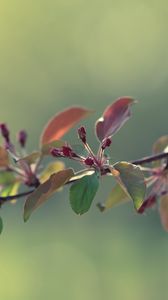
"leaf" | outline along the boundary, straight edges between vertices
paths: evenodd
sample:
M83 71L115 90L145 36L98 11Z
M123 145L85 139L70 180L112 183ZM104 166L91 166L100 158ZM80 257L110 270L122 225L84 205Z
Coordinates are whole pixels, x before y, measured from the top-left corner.
M166 136L162 136L154 143L153 148L153 154L158 154L162 152L166 152L167 151L168 153L167 145L168 147L168 135L164 135ZM153 163L154 166L157 167L163 164L161 163L166 160L164 159L162 160L161 160L154 162Z
M87 175L78 180L71 186L70 191L70 203L73 210L76 214L80 214L81 215L87 212L88 211L95 196L99 186L99 181L96 173L95 173L91 175Z
M15 182L16 180L16 179L12 172L8 171L1 171L0 174L0 185L5 186L3 185L8 185Z
M10 184L10 185L4 187L0 193L1 196L4 197L12 196L16 195L19 189L21 183L19 182L15 182L14 184ZM16 202L16 199L14 199L9 202L14 203Z
M95 127L97 136L100 141L107 137L110 137L116 133L124 124L130 117L131 116L131 112L130 108L131 104L136 103L134 102L136 101L129 97L124 97L117 99L112 105L108 106L104 112L102 117L101 118L97 120Z
M153 153L156 154L161 153L168 145L168 135L164 135L166 136L162 136L154 143L153 148Z
M44 129L41 136L41 143L42 145L47 144L53 141L59 140L61 138L73 127L82 119L88 116L88 115L92 112L81 107L71 107L59 113L50 120Z
M67 169L60 171L50 176L50 177L47 181L42 184L31 194L28 197L25 203L24 210L24 221L26 222L29 218L33 211L43 204L44 203L61 187L74 175L74 173L72 169Z
M42 155L50 155L50 152L52 148L62 148L60 147L64 146L65 142L60 140L55 140L57 141L54 141L50 143L42 145L41 149Z
M36 152L32 152L31 154L24 157L18 160L17 162L25 162L29 165L36 163L37 159L39 159L41 155L41 152L37 151Z
M127 162L117 162L113 167L121 174L117 177L115 177L120 185L132 200L133 200L135 209L138 210L141 206L144 200L146 192L146 187L143 173L138 166L132 164Z
M72 178L68 181L72 182L80 179L86 176L87 174L88 176L94 174L95 172L95 170L90 168L89 169L85 169L81 171L75 173L73 177L70 177Z
M5 167L7 167L9 164L9 158L8 153L4 148L0 146L0 168Z
M168 231L168 194L163 196L162 196L160 200L160 206L159 210L160 212L161 222L165 230Z
M60 161L57 161L49 164L48 165L41 175L40 178L40 182L43 183L48 180L51 175L55 173L64 169L65 167L64 163Z
M2 233L3 229L3 221L1 217L0 218L0 235Z
M105 211L107 209L111 208L116 205L126 202L130 200L127 193L123 190L119 184L116 184L113 188L108 197L105 203L98 203L97 205L101 212Z

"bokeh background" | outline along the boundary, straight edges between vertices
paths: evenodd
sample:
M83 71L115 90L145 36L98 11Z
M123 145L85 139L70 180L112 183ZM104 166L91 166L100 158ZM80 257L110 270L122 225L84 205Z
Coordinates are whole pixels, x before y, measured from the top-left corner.
M131 95L140 101L133 108L133 117L113 139L111 154L113 161L135 159L151 153L152 144L160 136L167 133L168 93L168 55L167 51L168 11L167 1L141 0L113 0L28 0L0 0L0 121L6 121L11 128L14 135L21 128L26 128L29 135L29 150L37 149L39 137L44 125L53 114L66 107L77 104L95 110L94 116L83 122L88 128L89 141L95 149L98 143L93 137L93 129L94 123L106 106L119 96ZM103 201L113 185L113 180L103 180L100 190L89 213L81 217L76 216L69 207L67 189L61 194L51 200L34 214L28 223L24 224L22 218L23 201L19 201L16 206L6 205L2 212L5 229L0 239L0 300L44 300L48 299L91 300L118 300L167 299L168 287L168 234L162 229L157 211L150 212L145 216L137 216L131 203L117 207L105 214L100 214L95 205L99 201ZM78 142L74 129L65 137L74 143Z

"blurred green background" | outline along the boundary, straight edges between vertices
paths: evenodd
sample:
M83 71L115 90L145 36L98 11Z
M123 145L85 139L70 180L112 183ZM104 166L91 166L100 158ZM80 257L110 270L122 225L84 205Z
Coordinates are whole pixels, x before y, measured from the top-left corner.
M77 104L95 110L95 114L85 122L89 133L89 140L95 149L97 142L93 138L93 127L94 123L106 106L119 96L130 95L139 100L139 104L133 107L133 117L113 139L111 154L114 161L135 159L151 153L151 146L158 137L167 133L168 89L168 55L167 51L168 11L167 1L141 0L114 1L108 0L101 1L91 0L24 0L1 0L0 7L0 122L6 121L11 128L14 134L21 128L27 128L29 136L29 150L37 149L39 136L44 125L52 115L68 106ZM110 191L113 181L104 179L91 211L82 217L77 217L70 208L67 189L49 202L34 214L28 223L24 224L22 218L22 200L16 206L6 205L2 212L5 228L0 240L0 300L44 300L48 299L91 300L118 300L167 299L168 287L168 234L162 229L157 211L150 212L145 216L137 216L131 203L117 207L105 214L100 214L95 206L96 202L103 201ZM66 138L75 143L77 138L74 129Z

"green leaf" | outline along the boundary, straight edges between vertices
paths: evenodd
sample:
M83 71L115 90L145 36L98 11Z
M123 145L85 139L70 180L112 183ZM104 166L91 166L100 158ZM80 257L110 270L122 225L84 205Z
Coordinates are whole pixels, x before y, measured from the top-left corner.
M74 175L74 173L72 169L66 169L61 171L60 171L50 176L50 177L47 181L42 184L29 196L28 197L25 203L24 210L24 221L27 221L34 210L36 209L44 203L61 187Z
M91 175L95 173L95 169L94 169L88 168L90 169L85 169L81 171L75 173L73 177L70 177L72 178L68 181L72 182L80 179L86 176L87 175Z
M3 221L1 217L0 218L0 235L2 233L3 229Z
M16 179L12 172L8 171L10 172L6 171L2 171L1 173L0 171L0 185L7 185L15 182L16 180Z
M21 183L19 182L15 182L15 183L5 186L0 193L1 196L4 197L13 196L17 194ZM16 202L16 199L14 199L9 202L14 203Z
M113 167L119 172L119 176L115 177L120 185L132 200L133 200L135 209L138 210L141 206L144 200L146 192L146 187L143 173L138 166L132 164L127 162L117 162Z
M70 203L73 210L76 214L80 214L81 215L87 212L88 211L95 196L99 186L99 181L96 173L95 173L91 175L87 175L78 180L71 186L70 191Z
M111 208L116 205L126 202L130 200L127 193L123 190L119 184L116 184L113 188L108 197L105 203L98 203L97 205L101 212L105 211L107 209Z

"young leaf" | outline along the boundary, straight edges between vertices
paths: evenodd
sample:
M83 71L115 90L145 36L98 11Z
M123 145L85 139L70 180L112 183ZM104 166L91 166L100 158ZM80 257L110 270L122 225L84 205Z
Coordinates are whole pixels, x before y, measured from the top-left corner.
M36 163L37 159L39 159L41 155L41 152L37 151L36 152L32 152L31 154L24 157L18 160L17 162L25 162L29 165Z
M82 119L86 117L88 117L86 116L92 112L90 111L80 107L73 107L65 110L59 113L51 119L44 129L41 136L41 144L43 145L60 139L61 138L73 127Z
M96 173L95 173L91 175L87 175L78 180L71 186L70 191L70 203L73 210L76 214L80 214L81 215L87 212L89 209L95 196L99 186L99 181Z
M135 209L138 210L141 206L144 200L146 192L146 187L143 173L138 166L132 164L127 162L117 162L113 167L121 174L117 177L119 178L115 177L117 180L118 178L118 182L131 199L133 200Z
M108 106L104 112L102 118L98 119L95 126L96 126L96 132L97 136L100 141L107 137L110 137L116 133L124 124L130 117L131 115L131 110L130 108L131 104L136 103L134 102L136 101L129 97L124 97L116 100L112 105Z
M16 179L12 172L5 171L1 171L3 172L0 172L0 187L2 184L2 186L11 184L15 182L16 180Z
M50 163L43 172L40 177L40 182L43 183L48 180L51 175L55 173L64 169L65 167L64 163L60 161L56 161L51 163Z
M0 168L5 167L7 167L9 164L9 160L8 153L4 148L0 146Z
M50 176L50 177L47 181L42 184L31 194L28 197L25 203L24 210L24 221L27 221L34 210L36 209L48 200L49 196L50 197L71 178L74 174L73 170L71 169L66 169L61 171L60 171Z
M126 202L130 200L127 193L123 190L119 184L116 184L113 188L108 197L105 203L98 203L97 205L101 212L105 211L107 209L111 208L116 205Z
M19 189L21 183L19 182L15 182L15 183L8 185L4 187L3 188L0 193L0 194L2 197L6 197L16 195ZM14 203L16 202L16 199L14 199L9 202Z
M3 229L3 222L1 216L0 218L0 235L2 233Z
M163 196L162 196L160 200L160 215L162 224L165 230L168 231L168 194Z

